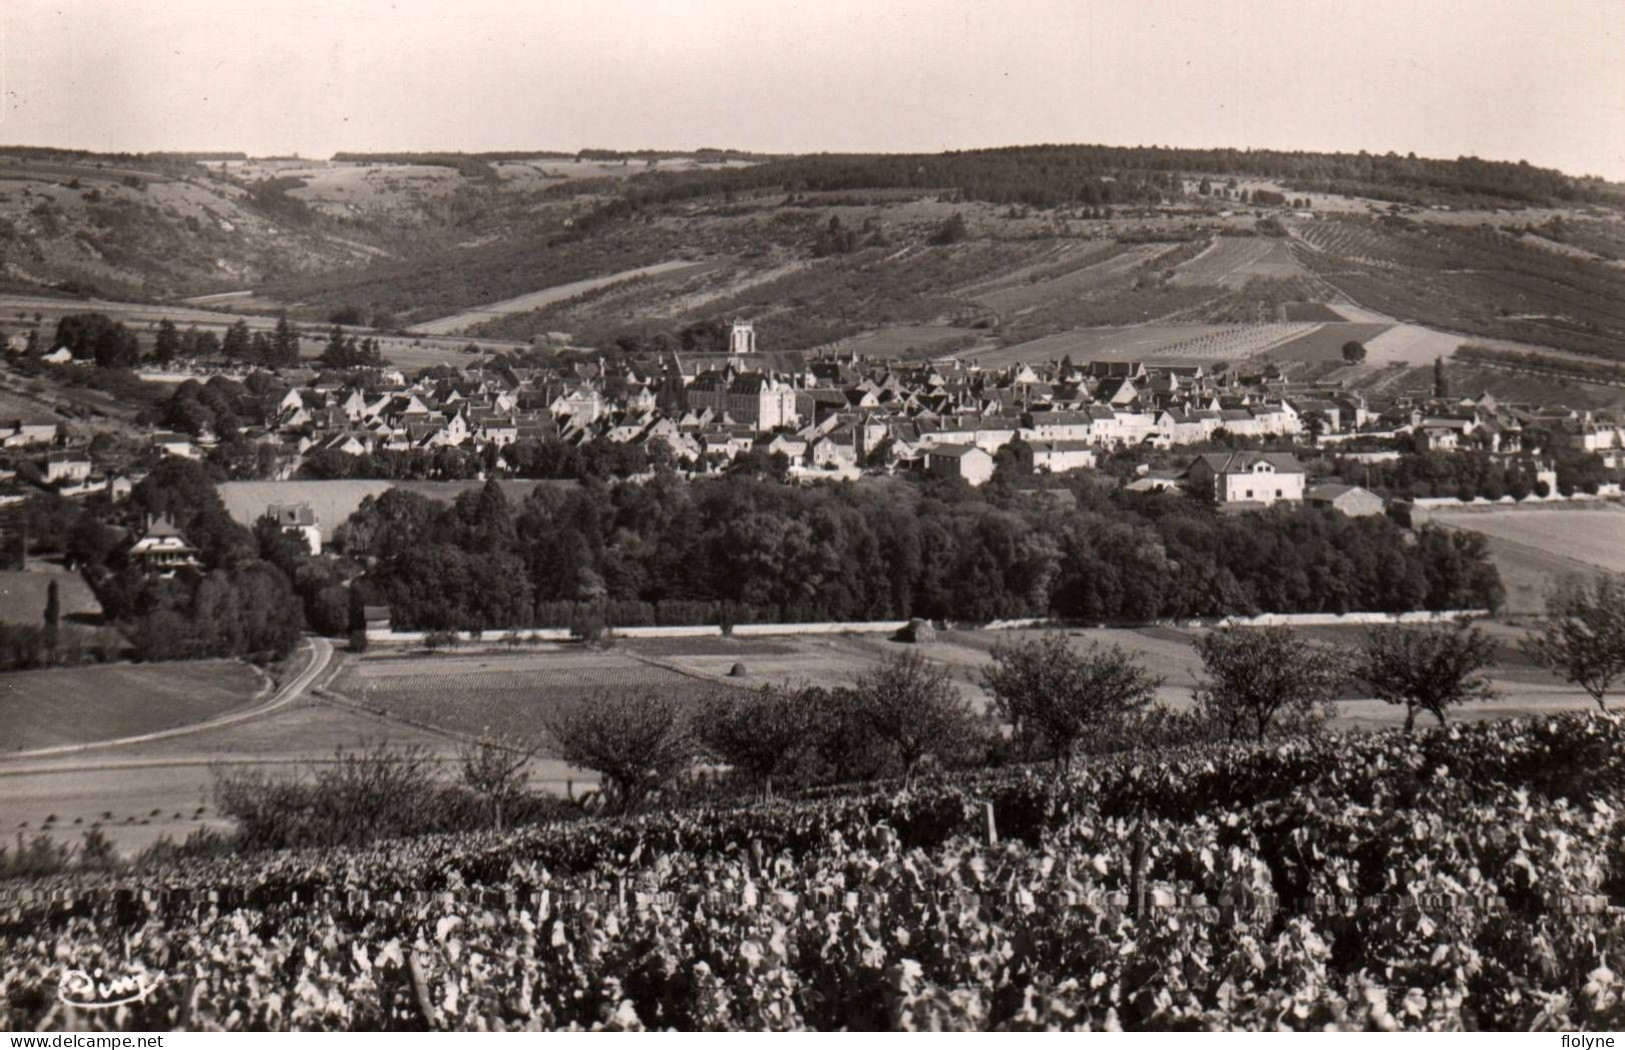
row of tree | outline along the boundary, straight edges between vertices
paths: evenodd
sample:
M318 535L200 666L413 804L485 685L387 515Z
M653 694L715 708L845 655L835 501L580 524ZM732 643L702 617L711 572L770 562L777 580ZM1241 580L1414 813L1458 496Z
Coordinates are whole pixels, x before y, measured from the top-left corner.
M895 656L857 678L850 687L776 686L719 693L694 707L652 692L610 695L560 711L545 726L557 756L599 774L610 806L635 809L680 778L700 758L724 764L732 774L771 796L775 786L901 776L907 784L927 760L946 768L1009 760L1049 760L1064 772L1082 755L1220 740L1257 740L1320 733L1335 715L1334 698L1350 688L1404 710L1407 734L1422 713L1444 725L1453 708L1498 698L1488 675L1499 659L1494 641L1465 618L1417 626L1379 625L1353 651L1314 642L1288 628L1226 628L1202 634L1194 643L1204 671L1188 710L1170 710L1156 700L1164 681L1120 646L1094 643L1079 649L1060 631L996 647L980 681L992 698L992 720L976 715L945 666L913 653ZM1525 644L1536 661L1585 688L1606 711L1605 695L1625 670L1625 577L1606 577L1592 584L1568 581L1553 598L1552 619ZM1012 731L1008 744L998 727Z
M139 337L132 329L102 313L68 314L59 319L52 348L40 347L37 328L30 331L26 353L41 353L53 348L66 348L76 360L90 361L102 368L133 369L147 361L163 367L177 360L224 360L228 363L257 365L268 369L295 366L299 361L300 330L283 314L273 331L252 330L242 318L227 328L223 338L194 325L183 332L170 318L160 319L149 351L143 351Z
M1359 484L1386 497L1404 500L1419 498L1498 499L1508 495L1520 501L1532 495L1543 498L1551 494L1549 483L1537 477L1533 460L1510 458L1479 450L1402 454L1397 459L1370 463L1342 458L1334 458L1332 470L1350 484ZM1555 468L1558 495L1570 496L1579 491L1595 494L1603 483L1620 479L1618 473L1609 471L1599 455L1563 449L1554 451L1549 457Z
M1382 518L1348 518L1289 507L1235 518L1175 497L1102 492L1079 482L1070 507L1050 494L992 485L976 491L959 482L885 480L857 485L790 487L738 474L691 484L669 474L647 482L538 487L516 508L494 481L448 505L399 489L365 501L334 539L352 555L372 559L366 583L404 628L497 630L530 626L541 603L699 601L752 607L787 622L904 619L983 621L1006 617L1051 616L1094 622L1278 612L1494 608L1502 597L1499 578L1477 533L1424 528L1410 534Z

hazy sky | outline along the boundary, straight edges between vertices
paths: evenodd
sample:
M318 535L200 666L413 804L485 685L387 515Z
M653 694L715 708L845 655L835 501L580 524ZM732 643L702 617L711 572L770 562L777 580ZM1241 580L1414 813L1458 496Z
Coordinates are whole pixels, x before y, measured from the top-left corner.
M113 150L218 149L325 156L336 150L717 147L775 151L908 151L1046 142L1398 151L1445 157L1470 154L1625 178L1625 0L552 0L277 0L2 0L0 12L4 105L0 142Z

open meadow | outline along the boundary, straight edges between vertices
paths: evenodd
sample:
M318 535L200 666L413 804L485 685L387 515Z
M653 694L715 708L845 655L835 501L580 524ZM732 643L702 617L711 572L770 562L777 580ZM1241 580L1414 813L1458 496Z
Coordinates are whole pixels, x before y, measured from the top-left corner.
M101 605L81 575L54 567L31 567L29 571L11 570L0 571L0 624L37 625L41 623L48 600L50 583L57 583L61 618L66 622L93 623L101 620Z
M87 826L99 824L121 851L136 851L164 837L179 840L194 830L226 826L213 807L212 786L217 769L291 773L331 763L336 748L359 749L379 744L419 747L450 774L462 749L476 737L542 740L544 719L567 704L590 703L601 691L652 688L693 701L719 690L758 688L765 684L843 686L898 652L914 650L948 668L952 682L980 710L990 701L979 681L996 645L1036 635L1036 631L953 630L917 648L879 635L618 640L608 650L547 642L515 651L492 641L483 649L434 654L398 651L341 656L321 687L292 703L236 723L146 742L101 748L83 755L0 759L0 812L5 830L32 833L43 828L64 842L77 842ZM27 738L33 747L75 738L93 724L97 735L136 732L203 720L251 701L253 678L239 678L236 693L226 683L250 672L241 665L220 663L84 669L5 676L36 697ZM1454 718L1469 721L1589 708L1585 695L1529 664L1517 650L1522 628L1491 623L1502 665L1493 675L1499 699L1460 708ZM1157 698L1172 707L1188 706L1201 669L1188 628L1152 627L1068 630L1071 645L1120 644L1165 680ZM593 786L596 777L549 757L537 757L527 769L531 789L558 793ZM1339 702L1338 728L1391 728L1403 722L1401 710L1352 696ZM1363 627L1312 628L1315 640L1338 647L1359 645ZM64 694L48 675L77 675L78 690ZM140 706L110 703L114 694L143 696ZM133 675L130 679L97 678L93 672ZM730 675L735 664L745 665L742 678ZM68 712L91 712L77 722Z
M1544 612L1546 597L1553 585L1566 576L1586 577L1601 571L1625 572L1625 509L1614 503L1578 508L1566 506L1527 506L1488 509L1434 510L1429 520L1448 527L1479 532L1488 539L1490 551L1507 593L1506 612L1516 616L1538 616Z
M114 664L6 673L0 680L0 737L7 752L85 743L176 728L245 707L261 696L267 682L251 665L229 660L150 664Z

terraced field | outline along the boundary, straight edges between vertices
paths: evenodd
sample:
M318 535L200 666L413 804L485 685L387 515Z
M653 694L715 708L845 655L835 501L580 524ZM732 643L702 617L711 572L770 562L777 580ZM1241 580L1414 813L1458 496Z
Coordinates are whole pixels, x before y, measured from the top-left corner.
M1139 265L1149 262L1170 251L1173 245L1157 243L1134 246L1103 260L1089 264L1055 277L999 289L978 297L976 301L1005 315L1016 315L1059 301L1078 298L1110 288L1122 280Z
M1146 358L1152 363L1204 360L1237 362L1249 359L1284 343L1312 334L1316 328L1314 324L1289 322L1227 326L1160 349Z
M1220 330L1223 326L1195 324L1098 328L1080 328L990 350L967 351L956 355L961 358L973 358L986 367L1002 367L1017 363L1053 361L1069 355L1077 363L1093 360L1138 360L1168 347Z
M897 325L874 330L813 349L812 353L823 351L854 352L876 357L903 357L924 353L936 356L963 349L982 338L984 333L976 329L946 325Z
M1255 277L1284 278L1307 276L1307 272L1292 255L1285 241L1274 238L1221 237L1203 253L1176 268L1173 280L1177 284L1239 287Z

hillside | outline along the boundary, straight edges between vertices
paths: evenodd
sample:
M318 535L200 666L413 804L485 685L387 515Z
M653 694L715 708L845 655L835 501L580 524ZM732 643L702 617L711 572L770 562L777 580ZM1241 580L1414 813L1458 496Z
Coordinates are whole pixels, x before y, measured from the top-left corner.
M580 346L655 345L684 336L683 346L707 348L706 327L728 316L750 316L772 349L848 348L870 354L946 354L1022 361L1034 354L1137 355L1234 362L1265 353L1297 377L1324 377L1347 339L1375 340L1368 364L1337 378L1388 386L1463 342L1617 360L1625 343L1625 187L1522 165L1357 155L1117 149L1077 145L934 155L759 158L733 154L344 154L332 161L118 157L13 149L0 152L0 249L9 290L64 290L148 300L194 298L191 307L266 313L285 309L297 318L517 341L563 330ZM1581 388L1610 403L1615 390L1593 383Z

